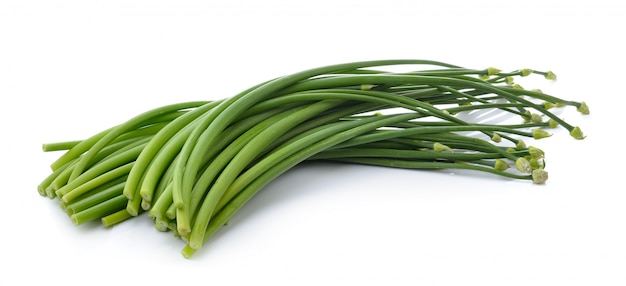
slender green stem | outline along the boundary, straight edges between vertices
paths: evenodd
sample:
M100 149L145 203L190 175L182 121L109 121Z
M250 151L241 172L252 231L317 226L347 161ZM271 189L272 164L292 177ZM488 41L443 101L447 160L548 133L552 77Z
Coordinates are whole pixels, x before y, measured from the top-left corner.
M134 216L127 212L126 209L122 209L118 211L108 215L103 216L101 219L102 224L106 227L110 227L124 221L133 217L135 217Z
M76 225L80 225L86 222L98 219L100 219L105 216L123 210L127 202L127 198L121 193L113 198L107 200L101 203L71 215L72 222Z
M60 197L65 203L69 203L86 193L92 189L106 183L119 177L125 175L130 171L133 166L134 162L131 162L104 173L100 172L98 176L93 177L77 186L66 193Z
M70 215L72 214L94 206L99 204L109 199L122 194L123 189L125 182L126 177L121 177L117 179L109 182L93 189L92 192L87 193L82 196L77 200L67 204L66 206L66 210Z
M341 101L333 100L325 100L308 106L304 108L291 111L287 114L281 116L276 122L264 129L257 135L252 138L240 149L229 163L220 174L211 188L199 209L192 230L189 243L199 248L203 242L203 237L210 219L219 201L230 184L234 181L244 168L258 156L264 150L258 146L266 146L279 137L287 130L312 117L341 103Z
M69 141L61 142L47 143L42 145L42 148L44 152L60 151L65 151L70 149L74 147L80 143L82 141L78 140L76 141Z
M515 179L533 180L530 175L524 175L500 171L493 168L480 166L478 165L463 163L441 162L412 161L392 158L393 159L381 158L337 158L336 161L370 165L409 169L464 169L490 173Z

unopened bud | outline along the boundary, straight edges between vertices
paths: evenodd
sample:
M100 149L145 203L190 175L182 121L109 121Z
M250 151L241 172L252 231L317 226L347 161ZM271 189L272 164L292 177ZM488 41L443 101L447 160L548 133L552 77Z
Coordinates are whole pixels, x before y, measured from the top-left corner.
M544 157L545 154L543 150L540 149L533 146L529 146L528 149L529 155L530 153L531 158L539 159Z
M570 130L570 135L576 139L583 139L587 136L584 136L582 130L581 131L580 127L576 126L571 132Z
M442 144L438 142L436 142L433 144L433 148L435 152L444 152L444 151L453 153L453 149L446 145Z
M513 85L514 83L514 78L512 76L508 76L507 75L506 80L507 85Z
M500 135L499 134L494 132L492 137L491 139L492 141L497 143L501 142L502 139Z
M531 169L534 170L539 169L543 169L545 166L543 159L538 159L532 158L529 160L531 167Z
M550 119L548 123L549 123L549 127L551 128L555 128L559 126L559 124L556 120L552 119Z
M362 84L361 86L361 90L371 90L374 86L375 85L369 84Z
M543 105L546 110L548 110L553 108L556 106L553 103L549 102L545 101L547 102L543 102Z
M489 67L488 69L487 67L487 74L490 75L495 75L500 73L501 71L502 70L493 67Z
M533 183L538 184L542 184L546 182L548 178L548 172L543 169L536 169L532 171L532 177Z
M585 102L581 102L581 105L577 108L577 112L578 111L581 113L586 115L589 114L589 108Z
M532 117L532 116L531 112L528 110L526 110L523 117L524 121L524 122L529 123Z
M532 132L533 138L538 140L539 139L546 138L552 136L550 133L542 129L534 129Z
M532 172L532 168L528 159L521 157L517 159L515 163L515 166L517 170L523 173L530 173Z
M502 171L506 170L506 169L510 168L509 164L504 161L505 160L500 159L496 159L494 167L495 170Z

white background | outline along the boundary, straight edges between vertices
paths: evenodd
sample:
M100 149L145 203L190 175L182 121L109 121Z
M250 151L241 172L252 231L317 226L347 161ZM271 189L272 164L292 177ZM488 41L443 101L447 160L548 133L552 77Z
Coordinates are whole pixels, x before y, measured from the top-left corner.
M623 112L625 105L623 32L626 10L615 1L434 1L215 1L25 1L0 1L0 91L2 230L0 246L0 285L32 285L36 283L78 285L220 285L626 285L626 191L624 187ZM152 108L179 101L223 99L264 80L314 67L344 62L391 58L433 59L473 68L493 66L506 70L529 68L555 71L560 79L554 83L541 81L539 87L549 94L589 103L592 114L564 113L565 119L581 127L588 137L578 142L561 130L548 139L531 143L545 150L550 180L542 186L475 173L414 171L341 165L313 164L293 169L266 188L238 213L231 223L189 261L178 253L185 244L168 233L157 232L147 217L139 217L108 230L96 224L74 227L55 201L38 196L36 186L49 172L48 166L59 154L41 152L41 143L81 139Z

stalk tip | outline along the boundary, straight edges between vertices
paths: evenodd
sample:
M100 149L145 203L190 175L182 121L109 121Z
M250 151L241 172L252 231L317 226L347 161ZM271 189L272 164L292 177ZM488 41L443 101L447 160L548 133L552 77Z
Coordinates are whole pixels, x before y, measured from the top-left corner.
M453 149L448 146L438 142L436 142L433 144L433 148L435 152L448 152L453 153Z
M134 207L129 204L128 204L126 208L126 211L132 216L138 216L139 212L139 210L134 208Z
M496 159L494 167L495 170L502 171L506 170L506 169L510 168L509 164L504 161L505 160L500 159Z
M589 108L585 101L581 102L579 108L578 106L577 111L585 115L589 114Z
M361 86L361 90L366 91L366 90L370 90L375 86L372 84L362 84Z
M493 67L489 67L488 69L487 67L487 74L491 76L492 75L496 75L500 73L501 71L502 70Z
M576 139L582 140L583 139L586 137L583 133L580 127L576 126L575 128L570 131L570 135Z
M548 178L548 172L543 169L536 169L534 170L533 170L531 175L532 177L533 183L538 184L542 184L546 182Z
M507 85L513 85L514 83L514 78L512 76L508 76L507 75L506 80Z
M544 158L545 154L544 151L538 148L533 146L529 146L528 149L529 155L530 153L531 158L537 159Z
M183 236L190 233L191 231L190 226L180 225L181 224L177 225L177 230L179 234Z
M517 159L515 163L515 166L517 170L523 173L530 173L532 172L532 168L530 163L529 160L523 157L521 157Z
M532 158L529 160L531 167L532 170L543 169L545 166L544 160L541 158Z
M494 132L492 137L491 139L492 141L497 143L501 142L502 138L499 134Z
M547 71L545 75L545 78L549 80L556 80L557 78L556 74L552 71Z
M552 134L542 129L534 129L532 132L533 138L538 140L539 139L546 138L552 136Z
M547 110L551 109L555 107L555 104L551 102L546 101L544 102L543 103L543 107Z
M549 123L549 127L551 128L555 128L559 126L559 124L556 120L552 119L550 119L548 123Z

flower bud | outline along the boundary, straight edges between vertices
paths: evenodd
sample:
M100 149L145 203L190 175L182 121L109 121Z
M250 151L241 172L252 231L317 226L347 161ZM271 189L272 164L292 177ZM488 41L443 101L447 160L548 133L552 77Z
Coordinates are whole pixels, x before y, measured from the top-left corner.
M533 182L533 183L538 184L542 184L546 182L548 178L548 173L543 169L534 169L531 174Z
M552 136L550 133L542 129L534 129L532 132L533 138L538 140L539 139L546 138Z
M576 139L583 139L587 136L584 136L582 130L581 131L580 127L576 126L570 133L570 135Z
M559 126L559 124L556 120L552 119L550 119L549 122L549 127L551 128L555 128Z
M494 132L492 137L491 139L492 141L497 143L501 142L502 139L500 135L499 134Z
M555 107L555 105L551 102L545 101L547 102L543 102L543 107L547 110L551 109Z
M581 104L577 109L577 111L585 115L589 114L589 108L585 102L581 102Z
M494 167L494 169L499 171L503 171L511 167L507 164L504 160L500 159L496 159Z
M531 158L538 159L542 158L545 156L544 151L540 149L533 146L529 146L528 149L529 155L530 153Z
M487 67L487 74L490 75L496 75L500 73L501 71L502 70L493 67L489 67L488 69Z
M530 173L532 172L532 168L530 164L529 160L523 157L521 157L517 159L515 163L515 166L517 170L523 173Z
M435 152L444 152L444 151L453 153L453 150L449 146L442 144L438 142L436 142L433 144L433 148Z

